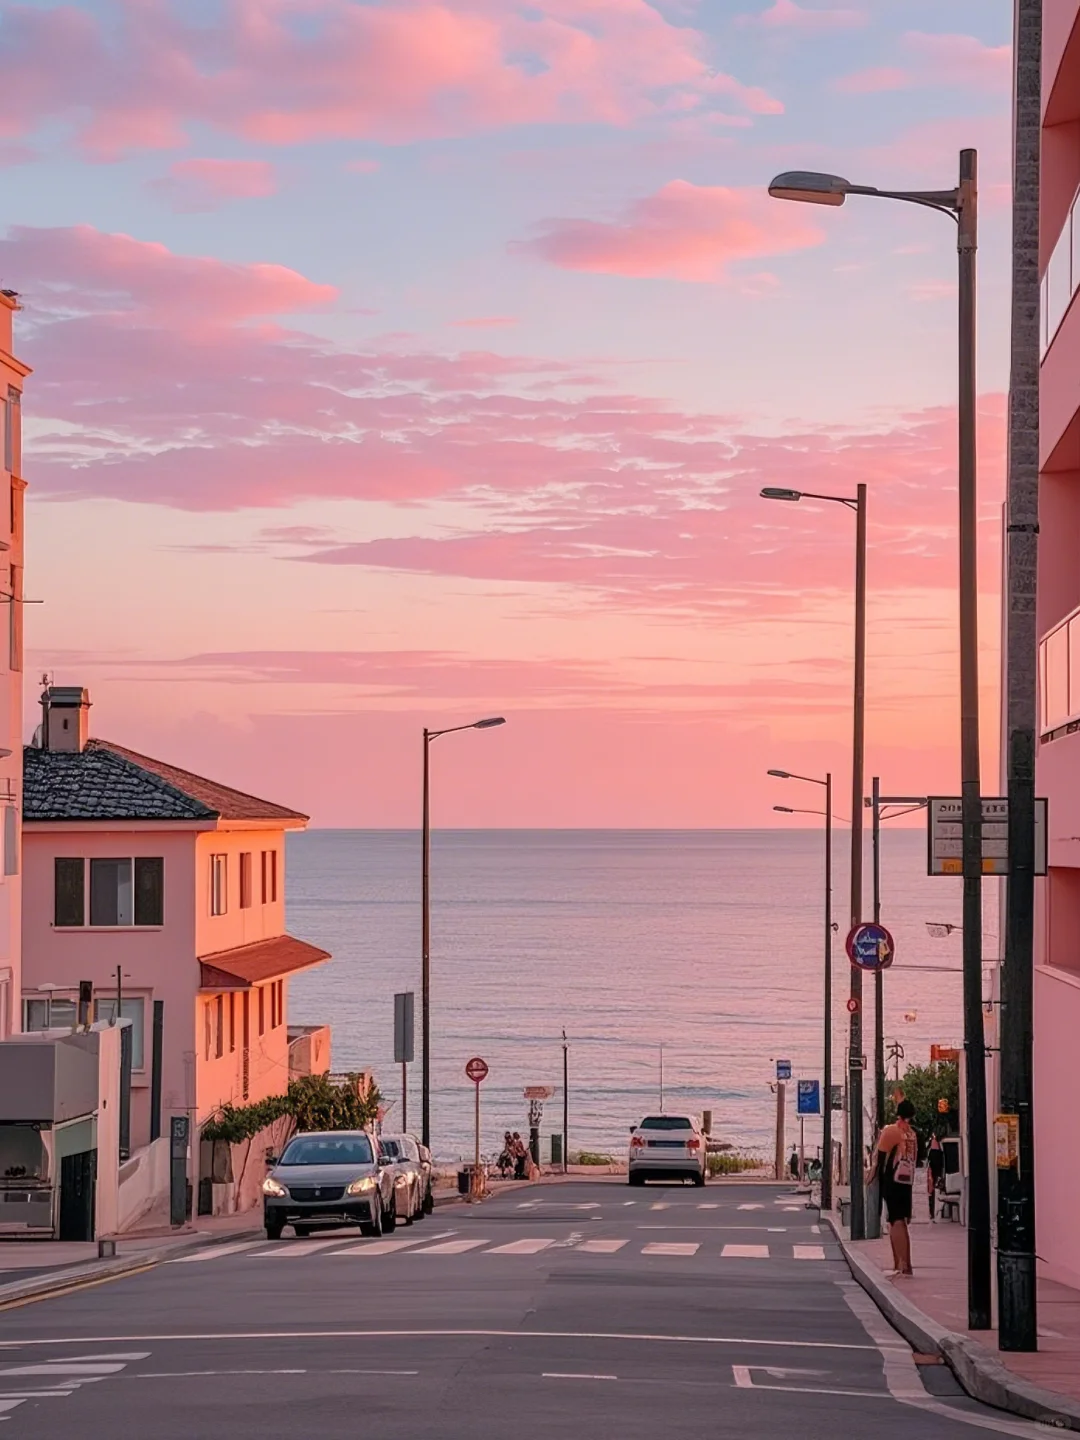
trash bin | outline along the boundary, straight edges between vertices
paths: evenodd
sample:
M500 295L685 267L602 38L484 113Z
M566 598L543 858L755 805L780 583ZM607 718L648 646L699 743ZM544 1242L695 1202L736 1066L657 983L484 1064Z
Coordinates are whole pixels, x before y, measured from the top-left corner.
M462 1195L466 1195L470 1193L470 1187L471 1175L473 1167L471 1165L462 1167L458 1172L457 1177L457 1183L458 1193Z
M561 1134L551 1134L551 1161L552 1165L561 1165L563 1160L563 1151L562 1140L563 1138Z

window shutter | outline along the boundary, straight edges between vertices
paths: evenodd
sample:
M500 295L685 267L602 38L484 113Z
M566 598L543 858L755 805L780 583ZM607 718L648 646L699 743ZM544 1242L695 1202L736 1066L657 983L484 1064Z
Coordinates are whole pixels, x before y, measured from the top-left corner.
M14 805L5 806L4 817L3 848L4 854L4 869L3 873L7 876L17 875L19 871L18 826L18 813Z
M85 923L85 866L83 857L57 857L54 862L54 922L57 927L82 927Z

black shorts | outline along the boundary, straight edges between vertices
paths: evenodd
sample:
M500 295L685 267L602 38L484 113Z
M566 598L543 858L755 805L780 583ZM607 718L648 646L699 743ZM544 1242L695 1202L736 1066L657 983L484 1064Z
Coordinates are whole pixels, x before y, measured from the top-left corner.
M913 1186L886 1181L882 1186L882 1197L886 1211L887 1219L890 1224L902 1221L910 1222L912 1217L912 1204Z

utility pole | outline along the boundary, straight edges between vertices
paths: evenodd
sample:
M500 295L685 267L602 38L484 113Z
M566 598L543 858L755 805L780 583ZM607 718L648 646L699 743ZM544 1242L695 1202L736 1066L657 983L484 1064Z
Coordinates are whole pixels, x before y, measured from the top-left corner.
M821 1210L831 1210L833 1197L832 1075L832 776L830 771L825 778L826 812L825 834L824 981L823 1085L824 1093L823 1136L824 1160L821 1183Z
M977 154L972 148L960 151L957 215L958 270L959 560L961 760L963 907L963 993L968 1131L968 1328L991 1328L991 1246L986 1091L986 1060L982 998L982 815L980 783L977 533L976 356Z
M1015 0L1012 295L1007 487L1005 686L1009 872L1006 883L1005 947L1001 979L1000 1042L1001 1111L1018 1117L1018 1161L1012 1168L998 1170L998 1244L999 1348L1004 1351L1037 1351L1032 1043L1035 768L1037 657L1036 597L1039 501L1040 307L1039 239L1042 24L1042 0Z
M850 923L852 930L861 923L863 880L863 835L862 828L865 706L867 516L867 486L861 483L857 486L856 520L855 639L854 681L850 883ZM863 1112L863 1081L862 970L853 963L850 967L850 998L852 1002L849 1031L848 1081L849 1097L849 1126L850 1235L852 1240L865 1239L865 1214Z
M776 1112L775 1155L775 1178L781 1181L784 1177L786 1148L785 1135L786 1103L786 1083L778 1080L776 1086L777 1108Z
M568 1095L568 1044L565 1026L562 1031L563 1071L563 1172L568 1174L568 1116L569 1112Z

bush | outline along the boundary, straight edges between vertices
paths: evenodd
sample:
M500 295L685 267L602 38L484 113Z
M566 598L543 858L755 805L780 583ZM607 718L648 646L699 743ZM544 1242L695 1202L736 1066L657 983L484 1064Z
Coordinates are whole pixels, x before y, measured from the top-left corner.
M612 1156L596 1152L583 1151L576 1156L574 1163L584 1166L608 1166L615 1163Z
M709 1176L736 1174L763 1168L764 1162L755 1155L731 1151L726 1153L707 1155L708 1172Z
M202 1128L201 1135L204 1140L237 1144L247 1140L278 1120L287 1117L291 1120L290 1131L350 1129L364 1129L375 1120L382 1096L374 1084L363 1095L359 1091L359 1076L347 1075L347 1085L334 1084L326 1075L311 1075L291 1081L285 1094L269 1097L253 1104L239 1106L225 1105Z

